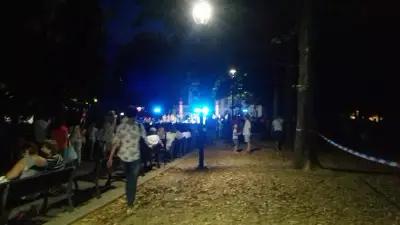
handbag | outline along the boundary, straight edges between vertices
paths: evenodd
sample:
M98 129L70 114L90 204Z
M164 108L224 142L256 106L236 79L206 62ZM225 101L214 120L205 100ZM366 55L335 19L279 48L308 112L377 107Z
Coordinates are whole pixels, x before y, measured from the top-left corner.
M74 148L71 144L70 142L67 147L64 151L63 155L64 161L66 164L74 161L78 159L78 156Z

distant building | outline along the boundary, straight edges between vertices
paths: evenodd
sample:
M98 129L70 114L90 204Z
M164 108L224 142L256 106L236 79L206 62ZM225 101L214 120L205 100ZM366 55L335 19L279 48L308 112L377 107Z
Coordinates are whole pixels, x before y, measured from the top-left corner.
M242 115L247 114L251 116L252 117L258 118L262 117L264 112L263 107L262 105L248 105L243 101L240 103L235 103L234 111L234 115ZM217 111L219 115L231 114L232 112L232 96L229 96L216 100L215 111L216 113Z

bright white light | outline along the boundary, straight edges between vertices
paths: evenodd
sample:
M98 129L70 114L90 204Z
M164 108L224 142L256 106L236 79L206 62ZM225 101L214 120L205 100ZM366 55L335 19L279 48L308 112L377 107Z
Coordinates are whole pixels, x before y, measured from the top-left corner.
M136 108L138 112L141 112L143 109L143 107L138 107Z
M211 18L212 14L212 9L211 5L207 2L203 0L201 0L194 5L192 13L194 21L198 24L200 24L204 25L208 23Z
M161 113L162 109L161 111L161 107L155 107L153 110L153 112L157 114Z
M25 123L32 124L33 124L34 120L34 116L33 115L25 121L27 122Z
M120 116L124 116L125 114L126 113L122 112L121 111Z
M202 112L204 115L208 115L209 111L209 108L208 107L204 107L202 108Z
M183 116L183 112L184 114L183 109L183 102L181 101L179 101L179 116L182 120Z
M248 113L248 109L243 109L242 112L244 113Z
M94 103L97 103L99 101L97 100L99 99L95 98L93 99Z
M215 113L216 117L219 117L220 115L219 105L219 101L217 100L215 104Z
M201 113L202 111L202 109L200 108L195 108L194 111L196 113Z
M237 70L233 68L234 69L230 69L229 74L230 72L231 77L234 78L236 73L237 73Z

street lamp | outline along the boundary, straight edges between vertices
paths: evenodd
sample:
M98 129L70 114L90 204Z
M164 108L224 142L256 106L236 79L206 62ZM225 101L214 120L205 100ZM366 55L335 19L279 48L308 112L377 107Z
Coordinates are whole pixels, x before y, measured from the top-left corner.
M237 70L233 68L232 69L231 68L229 72L231 76L233 78L234 78L236 73L237 73Z
M206 1L205 0L201 0L195 4L193 8L192 13L193 18L196 23L197 24L206 25L210 21L212 14L212 8L210 4Z
M192 14L194 20L196 24L203 25L207 25L211 18L212 14L212 8L210 4L205 0L200 0L194 5L193 9ZM199 162L198 169L205 169L204 164L204 155L205 133L205 129L204 124L200 124L198 128L199 130L198 139L199 139L198 143L199 147ZM208 113L208 108L203 108L205 109L201 109L201 112L203 112L203 111ZM201 118L202 121L203 119L204 113L201 113L200 112Z
M229 73L232 79L231 94L231 117L233 120L234 112L234 95L233 90L234 92L234 81L235 75L237 72L238 71L234 68L231 68L229 71Z

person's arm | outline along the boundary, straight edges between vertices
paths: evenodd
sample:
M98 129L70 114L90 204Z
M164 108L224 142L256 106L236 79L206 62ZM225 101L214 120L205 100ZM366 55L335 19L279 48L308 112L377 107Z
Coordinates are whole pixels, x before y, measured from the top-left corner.
M158 143L162 146L160 147L164 147L164 145L161 139L159 137L158 139Z
M38 167L46 167L48 163L47 164L47 159L44 158L40 156L33 156L34 164Z
M117 149L120 147L121 143L121 139L119 138L120 136L120 132L117 128L117 133L114 137L112 144L111 150L108 161L107 160L107 164L108 168L111 168L112 166L113 158Z
M114 142L112 145L111 151L109 156L109 160L112 160L115 154L116 150L116 149L120 147L120 142L118 141L119 142Z

